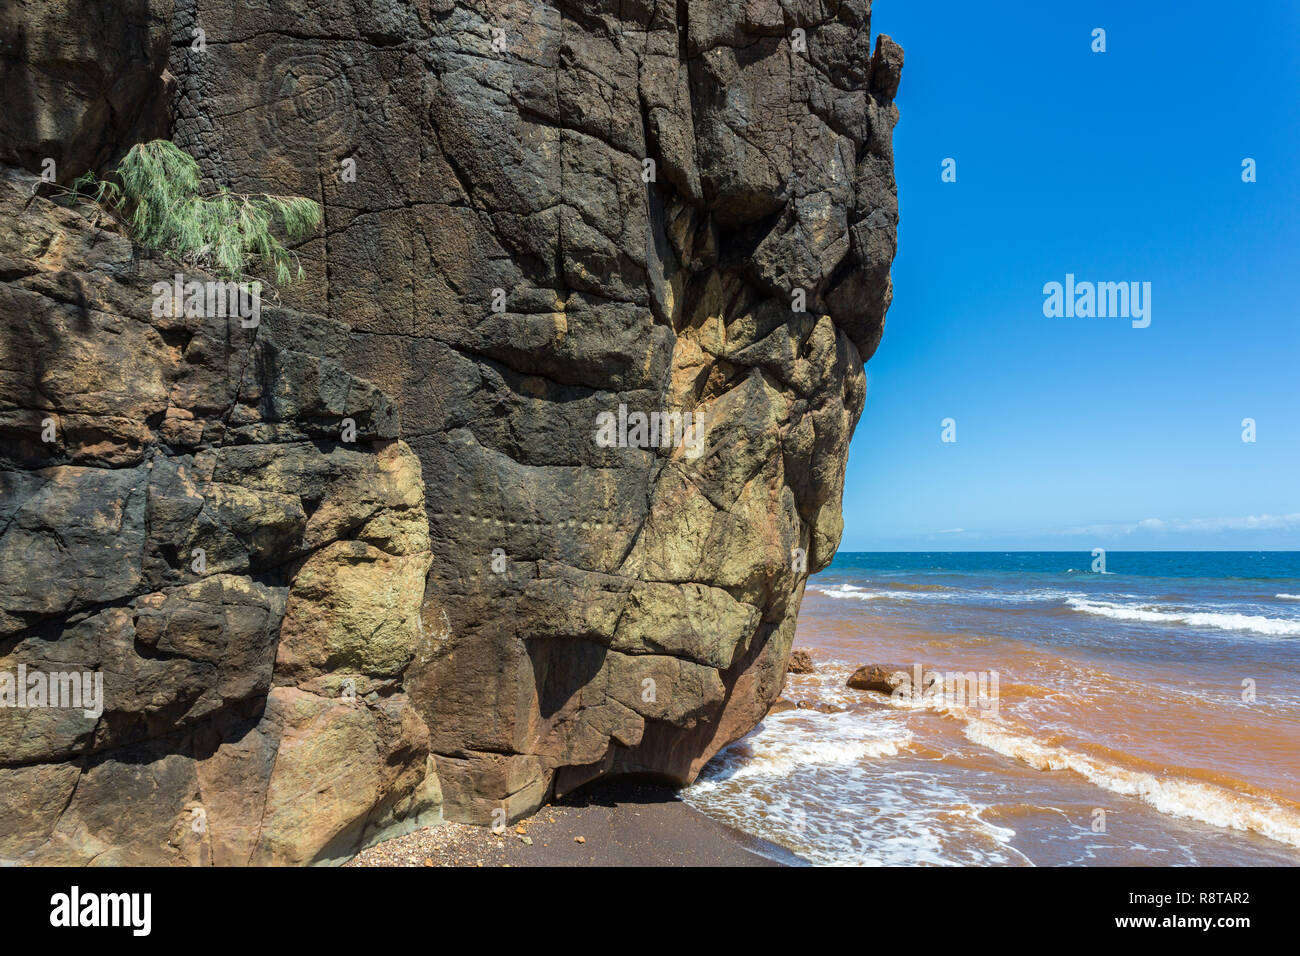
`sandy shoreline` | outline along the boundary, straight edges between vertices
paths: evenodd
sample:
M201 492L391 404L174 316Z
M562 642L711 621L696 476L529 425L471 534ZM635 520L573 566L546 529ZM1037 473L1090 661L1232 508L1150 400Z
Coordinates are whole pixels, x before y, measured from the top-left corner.
M616 783L585 790L542 807L533 816L509 825L501 835L488 828L453 823L424 829L364 850L345 866L762 866L800 865L805 863L785 849L736 830L710 818L684 803L671 788L641 783Z

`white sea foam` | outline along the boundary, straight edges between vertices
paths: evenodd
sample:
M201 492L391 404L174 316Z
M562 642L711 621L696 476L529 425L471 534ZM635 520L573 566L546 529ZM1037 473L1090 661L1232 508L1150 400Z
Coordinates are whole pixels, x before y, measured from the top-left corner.
M718 762L718 771L695 786L705 791L720 778L728 780L749 777L784 777L798 768L812 766L852 765L862 760L897 755L911 740L910 731L849 713L824 714L807 709L787 711L766 717L763 732L755 733L722 753Z
M1180 624L1188 626L1252 632L1270 636L1300 636L1300 621L1237 613L1196 611L1187 609L1167 610L1157 609L1151 605L1132 605L1072 598L1065 603L1072 609L1084 613L1116 619L1149 623Z
M1103 789L1140 799L1164 814L1193 819L1218 827L1255 832L1283 844L1300 848L1300 817L1292 811L1264 800L1246 796L1209 784L1173 777L1158 776L1142 771L1125 769L1064 748L1046 745L989 721L974 719L967 722L963 733L973 742L1006 756L1018 759L1040 770L1071 770Z
M894 589L870 590L847 584L840 584L825 588L812 588L811 590L831 598L843 600L849 599L854 600L869 601L883 599L900 601L953 600L953 593L898 590Z
M911 740L903 715L891 712L821 714L801 709L767 717L759 729L719 754L695 784L682 791L686 802L708 814L787 847L812 862L833 865L979 865L1024 863L1024 857L1008 844L1016 834L1011 829L984 821L981 815L985 809L928 772L897 770L892 757L905 753ZM917 793L926 792L932 799L918 800Z
M840 584L825 588L809 588L813 591L835 599L846 599L871 600L882 596L884 592L868 591L863 588L847 584Z
M831 598L867 601L882 599L901 601L918 601L966 604L1057 601L1070 596L1082 596L1075 592L1063 592L1051 589L1040 589L1021 591L968 590L946 587L910 590L886 589L871 590L845 583L824 587L810 587L809 590Z

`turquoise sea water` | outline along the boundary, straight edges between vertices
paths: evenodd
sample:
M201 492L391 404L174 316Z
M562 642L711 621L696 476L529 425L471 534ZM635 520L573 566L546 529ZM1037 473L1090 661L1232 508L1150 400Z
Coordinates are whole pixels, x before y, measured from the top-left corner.
M1068 552L840 552L823 574L890 571L906 573L1011 574L1074 574L1090 570L1095 557L1088 551ZM1251 580L1287 579L1300 582L1300 551L1263 551L1245 552L1223 551L1109 551L1106 555L1107 572L1127 576Z
M810 591L836 595L855 594L878 603L877 612L921 627L930 624L941 629L990 624L1000 633L1053 642L1124 644L1133 655L1158 653L1170 642L1219 657L1244 653L1300 659L1300 552L1111 552L1105 554L1105 571L1092 570L1097 558L1087 552L934 553L850 553L837 555L828 569L810 580ZM1113 622L1113 626L1097 627L1098 620Z

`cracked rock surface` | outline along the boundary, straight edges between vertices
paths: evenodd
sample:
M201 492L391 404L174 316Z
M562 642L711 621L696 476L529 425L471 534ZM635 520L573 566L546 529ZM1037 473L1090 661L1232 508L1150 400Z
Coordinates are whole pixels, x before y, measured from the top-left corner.
M602 775L639 774L688 783L720 748L751 730L780 693L806 576L828 565L840 539L844 467L888 305L897 220L891 141L903 52L885 35L872 42L868 0L470 0L122 0L27 0L0 13L0 165L0 670L102 672L104 711L0 708L0 858L38 862L310 863L343 859L374 839L438 819L499 823ZM65 184L89 168L105 174L132 143L161 135L194 155L212 184L316 198L326 210L321 229L295 249L307 274L249 329L236 318L155 314L152 284L201 274L135 248L111 219L42 198L36 176L48 156ZM606 447L596 440L597 415L689 412L702 426L699 446Z

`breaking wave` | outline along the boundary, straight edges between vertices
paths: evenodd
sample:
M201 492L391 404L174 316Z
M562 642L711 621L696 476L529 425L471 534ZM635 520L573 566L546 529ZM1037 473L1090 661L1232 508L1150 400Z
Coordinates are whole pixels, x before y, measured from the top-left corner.
M1179 624L1188 626L1252 632L1269 636L1300 636L1300 621L1237 613L1182 610L1161 610L1149 605L1132 605L1072 598L1067 601L1067 607L1080 612L1120 620L1162 624Z

